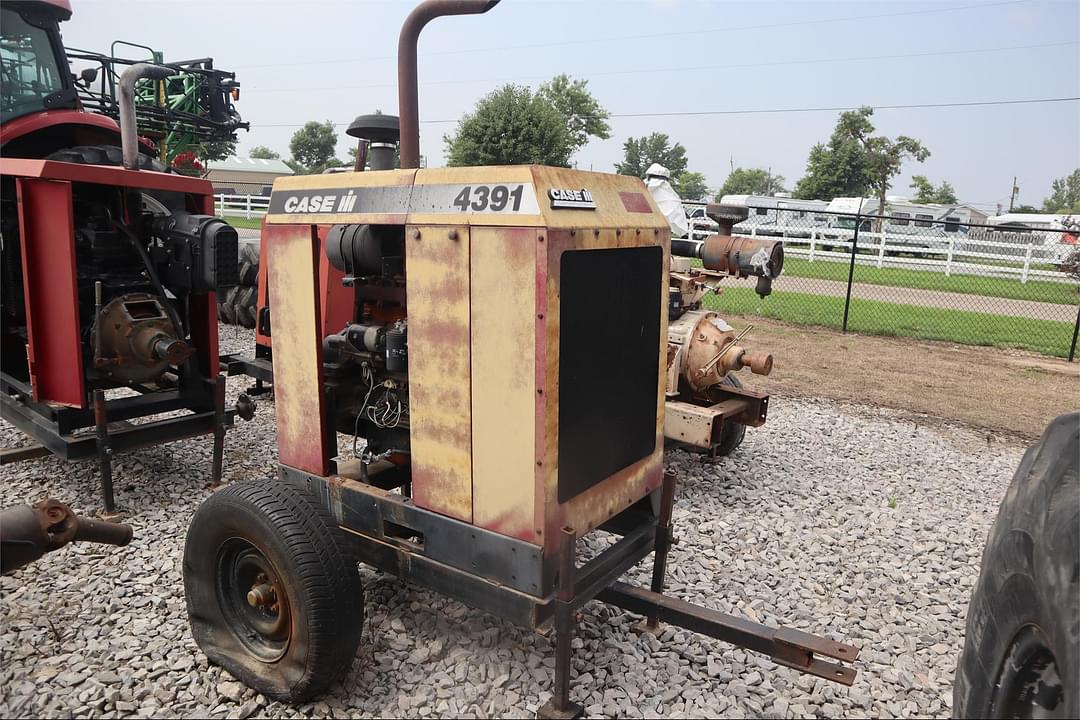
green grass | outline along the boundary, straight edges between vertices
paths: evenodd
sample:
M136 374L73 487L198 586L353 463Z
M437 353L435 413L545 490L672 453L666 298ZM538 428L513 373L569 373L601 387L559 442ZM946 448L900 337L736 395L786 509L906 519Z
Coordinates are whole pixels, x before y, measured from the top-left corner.
M854 278L856 282L878 285L913 288L1071 305L1075 305L1080 299L1077 284L1033 280L1023 283L1016 279L953 274L947 277L940 270L932 271L888 267L880 268L857 263ZM811 262L804 258L787 256L784 263L783 275L847 282L849 263L818 260Z
M857 300L851 304L848 329L853 332L876 335L905 337L953 342L962 344L1022 348L1049 355L1067 358L1074 323L1011 317L958 310L922 307L867 300ZM751 288L726 287L722 296L708 296L705 304L721 313L761 316L799 325L812 325L840 329L843 321L844 298L779 291L761 300Z
M235 228L246 229L261 229L262 217L253 217L249 219L242 216L226 215L222 218Z

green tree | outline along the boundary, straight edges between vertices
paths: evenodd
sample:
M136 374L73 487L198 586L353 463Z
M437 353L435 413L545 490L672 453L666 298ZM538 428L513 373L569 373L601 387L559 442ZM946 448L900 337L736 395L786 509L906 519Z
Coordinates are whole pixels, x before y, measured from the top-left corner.
M259 146L253 147L249 154L249 158L260 159L280 159L280 155L274 151L265 146Z
M815 144L810 150L804 177L798 181L794 189L795 197L806 199L829 200L838 197L864 197L870 187L870 176L865 154L859 142L849 135L839 121L828 142Z
M718 192L715 199L718 203L724 195L763 195L770 196L777 192L784 192L784 177L761 168L749 168L745 169L740 167L732 170L724 184Z
M924 175L914 175L909 186L917 191L913 202L928 204L957 204L958 200L953 187L946 180L936 187Z
M679 143L672 144L668 135L655 132L640 138L629 137L624 144L624 160L614 166L617 174L632 175L644 178L646 170L655 162L669 169L673 183L686 170L688 162L685 148Z
M546 100L563 116L574 153L579 150L587 143L590 136L605 139L610 138L610 126L606 121L610 114L599 103L587 89L588 80L571 80L567 74L560 74L547 83L540 86L537 95Z
M931 154L919 141L907 136L899 136L894 140L881 136L873 136L874 127L869 118L873 113L873 107L863 107L856 111L849 111L842 113L837 125L837 129L857 141L863 149L869 188L878 200L878 216L884 216L886 209L886 197L892 178L900 173L904 160L910 158L922 163Z
M708 193L708 188L705 176L701 173L688 171L684 171L674 182L673 187L682 200L687 200L696 201L704 199Z
M1053 180L1050 196L1043 201L1043 211L1050 213L1080 213L1080 168L1076 168L1070 175Z
M192 151L197 155L204 165L210 162L223 160L236 154L236 146L237 142L234 140L209 140L203 142L192 148Z
M447 151L448 166L536 164L568 166L575 147L566 126L565 118L548 101L526 87L509 84L497 89L480 100L473 111L460 120L455 134L443 136Z
M1034 206L1026 204L1022 204L1014 207L1010 212L1017 213L1036 213L1040 212L1039 209Z
M286 163L299 174L317 174L327 167L340 164L335 157L337 134L331 121L322 122L310 121L294 133L289 144L292 159Z

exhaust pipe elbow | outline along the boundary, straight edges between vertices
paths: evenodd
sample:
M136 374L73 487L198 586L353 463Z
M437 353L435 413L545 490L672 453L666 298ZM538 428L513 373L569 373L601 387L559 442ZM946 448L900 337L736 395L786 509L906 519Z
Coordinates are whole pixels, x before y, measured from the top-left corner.
M485 13L498 4L499 0L424 0L410 13L403 24L399 38L398 55L399 116L400 120L400 168L413 169L419 167L419 136L417 70L417 47L419 34L429 21L441 16Z
M119 117L123 162L124 169L139 170L138 158L139 154L134 95L135 84L139 79L146 78L163 80L173 75L174 71L167 67L146 63L137 63L126 70L120 75L119 90Z

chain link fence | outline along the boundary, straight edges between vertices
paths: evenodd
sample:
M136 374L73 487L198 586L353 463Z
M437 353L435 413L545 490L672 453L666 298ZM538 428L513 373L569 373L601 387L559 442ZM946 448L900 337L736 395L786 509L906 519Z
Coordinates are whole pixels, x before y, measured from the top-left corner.
M779 209L750 209L751 215L733 229L736 234L782 239L785 247L785 267L770 296L758 299L752 288L730 285L708 302L718 311L774 318L794 324L818 325L854 332L1023 349L1072 360L1076 357L1077 331L1080 327L1080 281L1066 269L1077 266L1077 231L1045 228L1008 228L966 223L956 218L897 214L885 216ZM691 230L696 238L711 233L710 221L697 221Z

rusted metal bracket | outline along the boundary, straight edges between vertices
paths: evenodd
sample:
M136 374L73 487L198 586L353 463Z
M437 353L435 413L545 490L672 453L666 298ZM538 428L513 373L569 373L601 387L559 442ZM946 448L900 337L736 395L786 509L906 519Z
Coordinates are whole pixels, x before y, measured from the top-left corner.
M819 659L817 655L852 663L858 656L859 648L788 628L773 628L621 582L616 582L597 595L596 599L638 614L665 622L770 656L773 662L850 687L857 673L854 669Z

